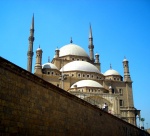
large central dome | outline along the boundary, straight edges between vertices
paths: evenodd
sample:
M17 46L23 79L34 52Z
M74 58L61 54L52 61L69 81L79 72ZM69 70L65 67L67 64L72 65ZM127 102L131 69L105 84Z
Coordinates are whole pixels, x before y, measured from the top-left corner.
M69 63L68 63L60 69L61 73L63 71L79 71L92 72L100 74L100 72L97 67L90 63L85 61L73 61Z
M61 48L60 47L59 57L70 55L80 56L89 57L87 53L86 53L84 49L77 45L72 43L68 44L64 46Z

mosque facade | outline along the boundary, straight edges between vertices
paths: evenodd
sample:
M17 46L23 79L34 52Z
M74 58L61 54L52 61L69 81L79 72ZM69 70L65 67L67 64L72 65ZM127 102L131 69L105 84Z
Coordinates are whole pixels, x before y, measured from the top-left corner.
M113 115L126 121L131 124L136 125L136 121L137 115L140 120L140 110L137 110L134 106L132 86L132 81L130 76L129 67L129 62L126 58L122 62L124 72L123 76L118 72L110 67L110 69L103 73L101 71L101 65L98 52L94 56L94 50L92 29L90 25L89 38L89 43L88 47L89 49L89 54L81 47L73 43L72 38L69 44L62 46L59 50L58 47L55 51L55 55L51 62L49 60L46 64L42 64L42 56L43 50L39 47L36 51L36 62L34 68L34 74L49 82L82 99L104 110ZM27 71L32 72L33 45L34 39L34 16L33 16L30 30L29 43L29 48L27 54L28 59L27 64Z

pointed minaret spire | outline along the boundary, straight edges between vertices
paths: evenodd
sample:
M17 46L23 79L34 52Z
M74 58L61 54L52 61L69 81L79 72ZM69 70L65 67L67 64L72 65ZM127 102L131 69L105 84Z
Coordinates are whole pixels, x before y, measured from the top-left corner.
M93 38L92 33L91 23L90 26L89 38Z
M71 36L70 43L73 43L72 37Z
M90 25L89 38L89 44L88 49L89 47L89 53L91 61L94 63L94 50L93 52L94 47L93 42L92 30L91 23Z
M30 30L29 43L29 48L27 53L28 59L27 66L27 70L32 73L32 63L33 53L33 49L34 35L34 14L33 14L31 26Z
M35 30L34 29L34 13L32 19L31 29Z

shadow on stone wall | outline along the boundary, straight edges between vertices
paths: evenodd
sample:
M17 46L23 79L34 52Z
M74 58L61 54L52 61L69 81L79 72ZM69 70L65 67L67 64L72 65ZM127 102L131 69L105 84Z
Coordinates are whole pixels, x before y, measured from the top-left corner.
M125 136L129 135L136 136L148 136L148 133L108 113L69 93L47 82L23 69L0 57L0 135L7 136L17 135L20 136L25 136L30 135L35 136L39 135L56 136L102 136L111 136L109 135L118 136Z

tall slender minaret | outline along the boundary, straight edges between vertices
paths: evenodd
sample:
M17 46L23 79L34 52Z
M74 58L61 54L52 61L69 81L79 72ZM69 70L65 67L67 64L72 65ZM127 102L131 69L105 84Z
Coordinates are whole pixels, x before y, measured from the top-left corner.
M29 46L27 54L28 58L27 65L27 70L32 73L32 61L34 52L33 54L33 49L34 35L34 16L33 14L32 21L32 22L30 30L29 42Z
M129 71L129 67L128 60L125 58L123 61L124 75L124 81L131 81L131 79Z
M90 27L89 38L89 44L88 49L89 47L89 53L91 61L94 62L94 49L93 51L94 47L93 42L92 30L91 25L90 23Z

